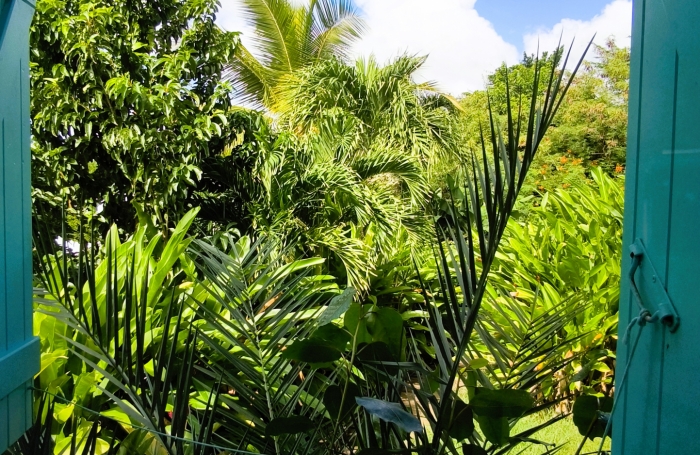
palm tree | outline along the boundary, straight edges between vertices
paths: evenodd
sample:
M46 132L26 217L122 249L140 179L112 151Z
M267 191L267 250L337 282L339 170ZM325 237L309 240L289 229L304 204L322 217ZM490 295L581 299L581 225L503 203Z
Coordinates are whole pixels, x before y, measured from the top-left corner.
M364 24L351 0L310 0L307 6L293 6L289 0L243 0L245 18L254 28L253 42L256 48L253 52L239 44L235 57L228 70L227 78L238 91L240 100L259 106L271 106L276 96L276 90L280 82L288 75L300 69L332 57L347 58L351 46L364 30Z
M454 157L458 150L451 111L455 105L430 84L416 84L412 77L426 59L404 56L382 67L372 58L357 61L353 66L334 57L286 76L279 86L273 110L278 114L277 127L288 132L266 160L261 172L268 197L258 212L257 223L285 237L306 239L301 243L310 246L309 254L329 256L331 264L336 260L347 275L349 284L365 291L374 268L391 257L396 249L418 242L428 228L426 213L433 177L432 169L445 157Z
M356 152L373 149L379 142L383 142L381 148L392 149L402 156L409 156L427 164L433 164L440 158L453 153L458 149L451 113L461 107L454 99L440 92L432 82L416 83L413 78L427 58L404 55L381 67L374 57L362 58L350 66L337 59L331 59L287 77L281 87L275 108L280 114L287 127L303 135L314 134L339 128L344 133L348 132L354 135L355 143L351 146Z

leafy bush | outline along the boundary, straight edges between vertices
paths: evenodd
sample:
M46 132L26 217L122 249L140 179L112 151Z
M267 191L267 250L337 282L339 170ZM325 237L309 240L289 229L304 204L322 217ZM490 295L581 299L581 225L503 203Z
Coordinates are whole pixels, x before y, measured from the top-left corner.
M113 222L131 234L137 221L135 205L142 207L162 230L172 228L188 209L190 191L202 177L202 158L223 152L246 122L230 104L231 85L221 80L224 66L232 57L238 41L238 34L224 32L214 24L218 3L214 0L155 0L146 2L90 0L40 0L37 5L31 31L31 84L32 170L34 199L54 206L51 219L58 220L63 201L73 218L80 218L79 209L82 203L102 204L106 228ZM54 223L54 233L61 232Z
M491 283L496 297L492 304L502 306L504 300L515 299L530 308L541 306L546 309L554 302L568 301L572 307L582 303L586 309L581 311L559 331L553 332L553 341L558 345L562 334L578 337L563 352L568 356L583 355L570 363L560 377L553 377L544 384L541 394L566 397L572 392L607 393L611 386L619 301L620 268L622 247L623 193L621 179L613 179L600 169L593 169L591 183L576 183L569 189L558 189L543 196L540 206L533 209L526 220L511 220L504 234L502 246L496 257Z

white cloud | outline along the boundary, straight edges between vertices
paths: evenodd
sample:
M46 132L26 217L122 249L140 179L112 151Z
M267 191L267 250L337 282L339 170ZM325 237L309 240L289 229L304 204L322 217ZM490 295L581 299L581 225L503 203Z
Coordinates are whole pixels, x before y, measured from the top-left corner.
M591 38L596 34L594 42L598 44L604 44L609 37L614 37L618 46L629 47L632 23L632 0L614 0L604 8L602 12L587 21L564 19L550 29L540 29L535 33L525 35L523 40L525 52L532 53L537 52L538 42L540 50L550 50L555 49L561 37L564 45L568 47L575 37L575 41L571 58L575 64ZM589 52L587 58L593 57Z
M475 0L397 0L356 0L366 15L368 31L355 48L356 55L368 55L373 52L381 63L404 52L429 56L426 64L419 75L420 79L437 82L440 88L454 94L483 88L485 76L505 61L510 64L517 62L519 57L517 48L500 37L489 22L480 16L474 8Z
M405 52L411 54L428 55L428 60L417 78L437 82L440 88L455 95L484 88L485 76L504 62L511 64L517 63L521 56L516 46L505 41L495 30L491 23L479 15L474 6L475 0L354 0L363 11L368 27L367 32L354 48L354 56L367 56L372 53L383 63ZM550 29L540 29L536 33L524 35L523 40L525 52L532 53L536 51L538 42L541 50L555 50L563 29L563 42L568 44L575 35L577 43L572 55L578 58L592 35L597 32L596 42L601 45L610 36L614 36L620 46L630 46L632 0L613 0L602 12L588 21L564 19ZM222 0L222 7L217 21L224 29L242 32L242 42L255 53L251 38L253 31L243 18L240 0ZM303 4L306 0L293 0L294 3Z

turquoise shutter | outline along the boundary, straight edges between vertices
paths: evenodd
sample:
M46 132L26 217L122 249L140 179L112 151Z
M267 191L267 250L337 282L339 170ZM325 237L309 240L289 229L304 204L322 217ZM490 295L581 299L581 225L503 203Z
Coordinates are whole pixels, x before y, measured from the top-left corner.
M613 454L618 455L661 454L700 454L700 210L700 28L700 2L696 0L635 0L631 63L628 154L624 241L625 249L637 241L637 250L626 249L623 259L616 391L620 389L623 371L631 361L627 381L620 395L613 423ZM629 356L640 326L633 328L627 344L623 343L627 325L640 312L629 275L635 260L640 265L634 272L634 281L644 304L651 312L668 315L668 326L658 321L643 327L636 353L631 360ZM678 328L672 327L672 315L675 310L680 318ZM643 256L633 259L629 254L646 250Z
M32 336L32 286L30 170L29 55L29 29L34 10L33 4L26 0L0 0L0 236L0 453L22 435L31 423L32 413L32 395L30 387L33 376L39 369L39 341Z

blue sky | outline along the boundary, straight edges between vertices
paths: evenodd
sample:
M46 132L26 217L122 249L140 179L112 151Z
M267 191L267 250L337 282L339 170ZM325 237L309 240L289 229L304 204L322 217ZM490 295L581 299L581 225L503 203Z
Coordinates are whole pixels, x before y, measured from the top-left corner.
M474 7L479 14L493 24L497 33L507 41L514 44L522 49L522 37L529 33L534 33L538 30L551 28L564 18L584 21L588 21L603 10L610 0L477 0Z
M421 81L433 81L443 90L456 95L483 88L487 75L504 62L511 64L519 62L524 51L531 54L537 50L550 51L555 49L562 33L566 44L576 37L573 56L580 55L589 39L596 33L596 43L602 44L611 36L621 45L629 47L632 16L632 0L354 0L363 13L368 29L353 50L354 57L374 56L383 63L403 53L428 55L427 62L416 77ZM221 0L222 6L217 22L227 30L242 32L243 45L254 48L250 38L254 32L240 16L240 0ZM291 0L296 3L302 3L309 0Z

